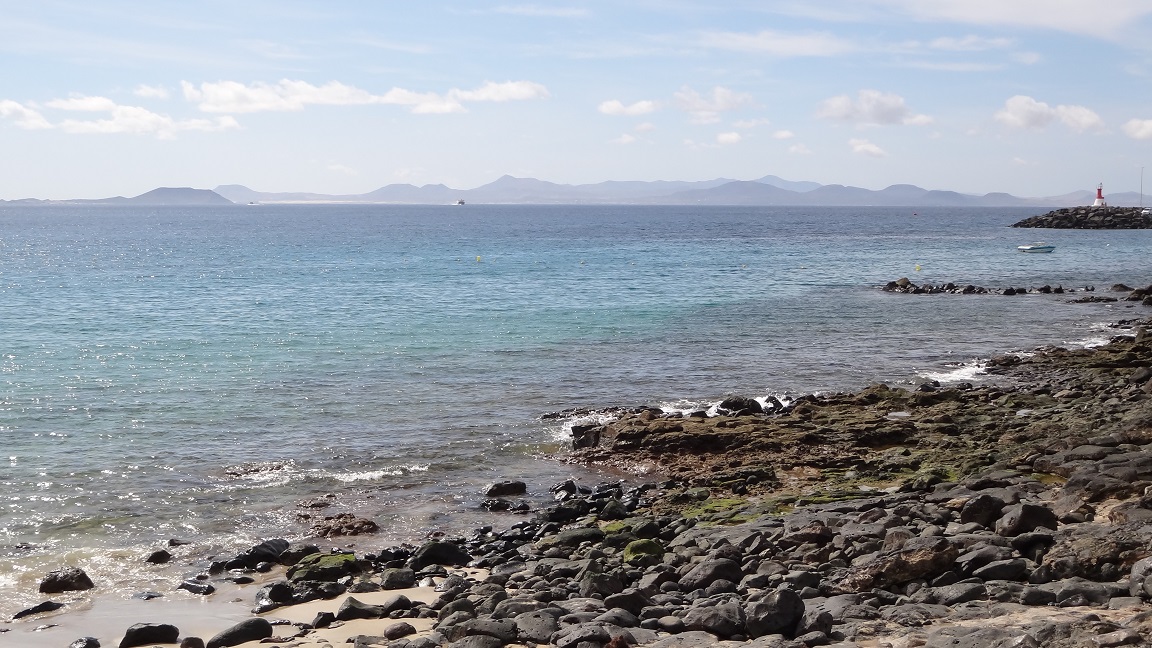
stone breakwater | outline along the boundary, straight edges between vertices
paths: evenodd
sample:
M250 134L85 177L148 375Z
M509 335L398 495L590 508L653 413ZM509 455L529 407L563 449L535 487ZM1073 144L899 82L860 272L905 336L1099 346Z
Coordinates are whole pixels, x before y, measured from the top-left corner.
M554 503L457 538L353 552L273 539L204 567L192 584L274 573L275 581L251 585L254 617L207 639L183 637L181 646L332 646L324 633L348 627L347 642L358 647L461 648L545 645L579 648L746 646L751 648L854 647L1116 646L1152 645L1152 339L1143 320L1105 346L1090 350L1041 349L1030 355L997 357L987 366L994 385L945 387L928 382L910 391L878 385L853 393L804 396L788 402L731 397L712 411L683 415L645 407L614 410L615 421L574 428L572 459L652 476L648 484L552 485ZM181 640L174 624L138 624L114 644L126 648ZM522 496L529 485L514 481L495 485L488 492L491 501ZM320 606L307 622L281 620L303 604ZM47 605L25 617L38 623L65 612ZM89 586L72 571L50 581ZM73 646L99 646L99 638L81 638Z
M1137 207L1096 207L1085 206L1079 207L1059 209L1040 215L1031 217L1014 223L1011 227L1020 228L1094 229L1152 229L1152 214L1144 214L1142 209Z
M1065 288L1061 285L1053 286L1047 284L1037 287L1016 287L990 288L968 284L957 284L952 282L936 285L928 284L918 285L911 282L906 276L888 283L881 289L887 292L911 294L998 294L1008 296L1031 294L1051 294L1096 293L1095 286L1088 286L1073 288ZM1070 302L1083 303L1093 303L1127 301L1138 302L1146 306L1152 306L1152 286L1133 288L1121 283L1111 285L1108 291L1117 295L1094 295L1072 298Z

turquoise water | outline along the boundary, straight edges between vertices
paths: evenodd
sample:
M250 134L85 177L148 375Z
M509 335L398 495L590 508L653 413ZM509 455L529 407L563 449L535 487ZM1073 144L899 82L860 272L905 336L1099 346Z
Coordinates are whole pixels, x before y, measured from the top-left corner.
M216 208L0 207L0 556L16 564L69 551L152 546L170 537L238 545L270 535L306 536L298 502L332 493L326 513L351 511L380 521L384 536L407 541L488 518L476 512L485 482L523 477L540 500L549 485L570 475L599 479L549 458L563 449L564 424L540 421L541 414L573 407L707 404L732 393L756 396L858 388L875 381L912 384L928 376L964 376L961 366L1003 351L1107 337L1100 323L1151 313L1134 305L1072 305L1060 296L914 296L885 294L876 288L894 278L1002 286L1152 284L1147 256L1152 232L1018 231L1006 226L1038 210L501 206L294 206ZM1041 238L1058 247L1052 255L1019 255L1014 246Z

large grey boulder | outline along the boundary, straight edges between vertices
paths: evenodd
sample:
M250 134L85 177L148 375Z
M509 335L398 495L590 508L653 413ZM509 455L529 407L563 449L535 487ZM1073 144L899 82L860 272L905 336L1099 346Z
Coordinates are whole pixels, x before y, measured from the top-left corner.
M722 579L738 584L743 578L743 573L739 563L727 558L707 558L694 567L678 581L681 591L688 592L706 587L714 581Z
M804 615L805 609L804 602L796 592L790 589L773 591L755 601L749 603L744 607L744 612L747 634L752 637L774 634L791 635Z

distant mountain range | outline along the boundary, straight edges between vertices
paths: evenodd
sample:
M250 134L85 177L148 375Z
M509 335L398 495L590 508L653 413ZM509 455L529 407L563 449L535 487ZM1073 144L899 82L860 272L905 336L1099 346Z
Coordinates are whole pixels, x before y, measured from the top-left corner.
M365 194L339 195L298 192L260 192L241 185L222 185L212 190L184 188L159 188L131 198L118 197L92 200L49 201L30 199L0 202L10 204L37 204L184 205L271 204L299 203L450 204L463 201L467 204L639 204L662 205L813 206L867 206L922 207L937 206L1006 207L1011 206L1066 207L1091 204L1095 196L1094 190L1079 191L1059 196L1023 198L1004 193L966 194L951 191L929 190L906 184L896 184L879 191L841 185L824 185L808 181L788 181L773 175L750 181L723 179L694 182L672 181L608 181L594 184L570 185L506 175L488 184L469 190L453 189L441 184L418 186L407 184L390 184ZM1136 191L1107 195L1109 205L1137 206L1143 198Z
M187 188L164 188L155 189L135 197L127 198L119 196L101 199L80 199L58 200L23 199L0 202L7 204L33 205L40 204L48 205L59 204L123 205L168 206L221 205L230 205L235 203L212 190Z

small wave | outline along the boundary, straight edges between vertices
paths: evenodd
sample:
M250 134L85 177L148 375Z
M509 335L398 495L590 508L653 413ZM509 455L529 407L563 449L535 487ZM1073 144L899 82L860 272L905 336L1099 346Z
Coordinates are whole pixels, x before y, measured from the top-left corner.
M400 476L409 474L415 472L425 472L429 470L431 464L415 464L388 469L384 469L368 471L357 471L337 473L321 471L321 475L344 483L349 483L363 481L371 481L391 476Z
M919 374L922 378L943 383L954 383L970 381L987 373L986 366L983 362L975 361L973 362L947 365L947 370L936 372L926 372Z
M1109 322L1098 322L1089 326L1089 332L1086 337L1076 340L1066 341L1065 344L1075 348L1093 348L1103 346L1109 343L1112 337L1117 335L1117 330L1114 324Z
M724 401L692 401L682 400L676 402L661 404L661 408L667 413L677 413L685 417L695 412L704 411L707 416L716 416L718 412L718 406ZM777 407L777 402L785 407L790 406L795 399L783 394L767 394L753 398L767 411L771 411Z
M584 411L565 418L559 418L555 424L544 426L546 441L554 443L566 443L572 439L572 428L576 425L604 425L620 418L620 411Z

